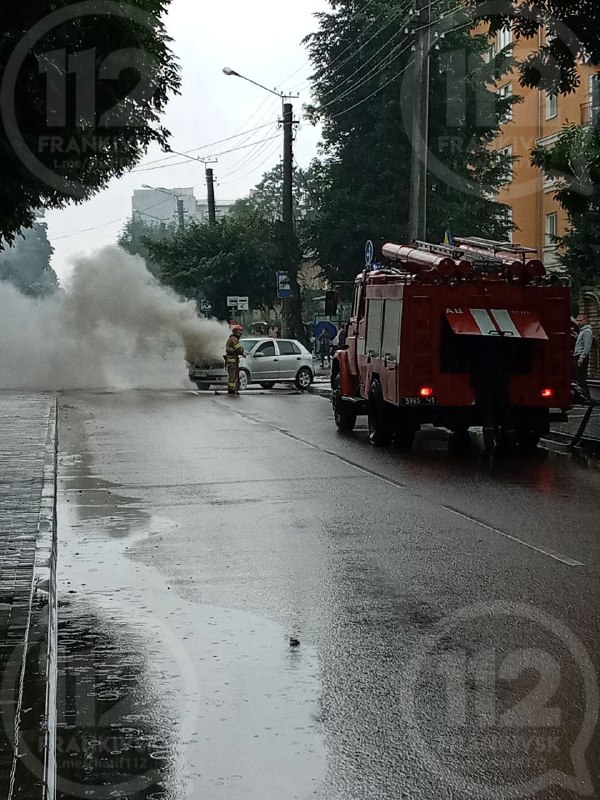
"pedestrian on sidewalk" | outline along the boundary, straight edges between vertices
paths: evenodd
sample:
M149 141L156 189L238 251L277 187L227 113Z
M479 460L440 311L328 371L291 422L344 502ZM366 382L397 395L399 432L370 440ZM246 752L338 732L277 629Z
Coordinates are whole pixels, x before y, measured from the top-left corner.
M587 381L589 361L593 344L593 334L589 319L586 314L579 314L577 318L577 323L579 326L579 333L575 344L574 353L574 375L576 381L587 401L591 402L590 390Z
M321 364L321 368L324 368L325 364L324 363L326 358L329 366L330 360L331 344L331 340L328 331L324 327L319 337L319 353Z

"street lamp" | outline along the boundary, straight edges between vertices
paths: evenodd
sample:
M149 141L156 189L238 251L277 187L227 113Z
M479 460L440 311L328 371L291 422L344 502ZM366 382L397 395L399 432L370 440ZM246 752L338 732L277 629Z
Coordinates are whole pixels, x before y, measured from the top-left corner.
M267 87L247 77L228 67L223 68L223 73L227 76L239 77L240 78L279 97L279 98L283 100L293 97L290 95L286 95L283 93Z
M176 199L177 205L177 211L179 222L179 226L180 230L184 230L185 226L185 214L184 203L180 195L168 190L161 188L151 186L146 184L142 184L142 188L148 189L162 193Z

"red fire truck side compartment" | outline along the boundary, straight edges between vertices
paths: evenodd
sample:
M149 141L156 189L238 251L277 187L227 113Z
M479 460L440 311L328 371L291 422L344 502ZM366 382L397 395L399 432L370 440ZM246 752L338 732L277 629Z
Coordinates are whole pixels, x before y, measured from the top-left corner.
M519 276L519 264L512 261L509 272L495 253L490 262L499 274L471 274L470 279L452 280L450 258L443 258L443 277L430 268L431 254L421 257L418 250L389 244L386 251L395 257L416 259L405 268L363 272L357 279L353 315L348 328L347 348L339 353L332 366L333 404L338 428L352 430L358 413L368 413L372 441L383 443L396 431L409 437L426 422L460 432L482 424L482 390L477 388L477 372L502 372L498 392L506 409L493 412L510 418L523 442L536 440L548 430L550 409L568 410L571 405L571 382L570 289L539 277L539 262L533 262L532 279ZM455 256L463 276L470 266ZM497 398L491 397L489 405L494 407ZM377 437L376 428L384 433Z

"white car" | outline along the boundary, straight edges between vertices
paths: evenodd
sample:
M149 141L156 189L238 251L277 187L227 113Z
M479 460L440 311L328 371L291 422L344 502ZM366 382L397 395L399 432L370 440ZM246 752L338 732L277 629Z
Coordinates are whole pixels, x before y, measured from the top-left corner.
M276 339L264 337L258 338L245 338L240 341L247 356L240 359L240 390L245 390L249 384L258 384L267 389L271 388L277 383L293 383L300 390L308 389L314 378L312 355L299 341L288 339ZM217 363L190 364L189 369L189 378L201 390L206 390L213 386L227 386L227 373L223 362Z

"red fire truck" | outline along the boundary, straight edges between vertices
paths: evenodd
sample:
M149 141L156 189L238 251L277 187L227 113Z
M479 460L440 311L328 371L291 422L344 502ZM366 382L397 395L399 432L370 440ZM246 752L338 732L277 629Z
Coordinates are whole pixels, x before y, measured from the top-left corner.
M356 280L352 313L345 347L336 353L332 366L334 420L341 431L353 431L358 414L368 414L371 443L385 446L395 437L398 443L409 447L417 430L426 423L466 436L473 426L493 427L496 441L509 432L521 446L535 446L548 430L552 411L562 419L571 405L571 350L570 321L571 299L568 281L547 274L543 264L530 255L534 252L520 246L471 237L455 240L451 247L420 242L410 245L384 244L381 249L381 264L369 264Z

